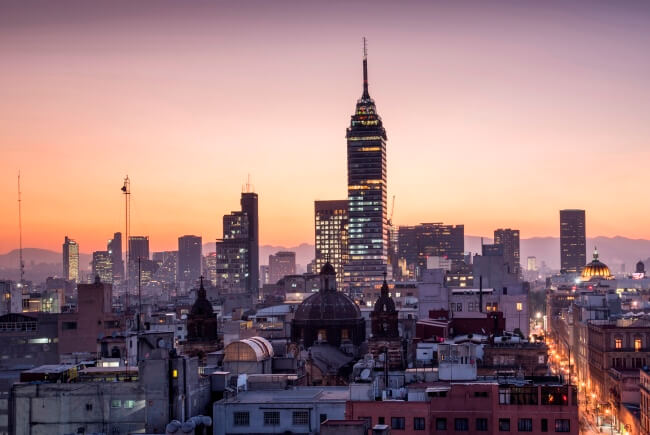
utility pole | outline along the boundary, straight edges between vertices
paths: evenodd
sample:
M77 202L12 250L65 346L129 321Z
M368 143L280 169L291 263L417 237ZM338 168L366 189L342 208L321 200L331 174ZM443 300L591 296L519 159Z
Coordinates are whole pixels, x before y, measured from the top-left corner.
M24 263L23 259L22 238L22 224L21 201L20 173L20 170L18 173L18 206L19 240L19 259L20 281L20 286L23 287L24 285Z

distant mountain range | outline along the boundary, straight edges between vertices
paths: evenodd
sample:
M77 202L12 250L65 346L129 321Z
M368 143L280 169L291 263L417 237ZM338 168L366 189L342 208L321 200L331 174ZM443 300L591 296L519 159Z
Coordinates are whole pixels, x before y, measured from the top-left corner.
M632 239L619 236L615 237L596 237L587 239L587 261L591 261L593 250L597 245L600 259L607 264L613 272L620 272L623 264L627 273L633 271L637 261L644 261L650 269L650 240L640 239ZM62 272L62 256L61 252L35 248L24 248L23 253L26 279L38 282L44 281L47 276L60 276ZM528 256L536 256L538 268L544 262L550 269L559 269L560 265L559 250L559 238L553 237L537 237L521 240L521 262L525 265ZM264 245L260 246L260 264L268 264L268 256L279 251L291 251L296 252L296 261L298 265L298 272L305 271L307 265L315 257L314 245L304 243L297 246L291 247ZM18 261L19 253L17 249L4 254L0 254L0 279L19 279ZM481 253L481 236L465 236L465 252ZM88 271L92 254L80 253L80 267L82 271ZM214 243L202 245L204 254L215 251ZM493 243L491 238L483 238L484 243Z

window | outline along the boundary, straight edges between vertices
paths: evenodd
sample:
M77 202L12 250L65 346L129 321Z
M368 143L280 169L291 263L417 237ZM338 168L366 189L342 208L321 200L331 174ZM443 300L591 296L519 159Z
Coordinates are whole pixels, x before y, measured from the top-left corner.
M488 419L486 418L477 418L476 421L476 431L488 431Z
M327 414L320 414L319 419L320 423L322 423L327 420ZM380 420L380 424L383 424L383 417L380 417L379 420Z
M641 350L642 346L642 342L641 338L635 338L634 343L634 350L637 351L637 352Z
M233 425L236 426L249 426L250 422L250 416L249 412L245 411L246 412L242 411L238 412L234 412L233 415Z
M413 429L418 431L420 430L424 431L425 429L425 418L423 417L414 417L413 424Z
M556 419L555 422L555 432L570 432L570 420L566 419Z
M454 422L454 425L455 431L468 431L469 429L468 419L466 418L456 418Z
M76 330L77 328L77 322L63 322L62 325L62 329L65 330Z
M541 431L544 432L548 432L548 421L546 418L542 418L544 419L541 419Z
M436 418L436 430L441 431L447 430L447 422L446 418Z
M403 417L391 417L391 429L400 430L404 430L405 428L405 418Z
M511 389L500 389L499 392L499 404L510 404L511 399L510 390Z
M541 354L539 355L538 356L538 364L540 364L541 365L546 363L545 359L545 355Z
M521 311L523 310L523 303L521 302L517 302L516 305L516 310L520 312Z
M120 408L122 407L122 403L121 400L117 399L113 399L112 401L111 399L111 408Z
M621 349L622 347L622 339L620 338L616 338L615 341L615 348L617 349Z
M268 411L264 412L264 425L267 426L276 426L280 424L280 413L277 411Z
M499 421L499 431L503 431L508 432L510 431L510 419L508 418L500 418Z
M518 421L518 431L521 432L532 432L532 419L528 418L520 418Z
M564 406L568 405L568 392L566 387L542 387L542 405L553 405Z
M92 403L87 403L86 406L86 411L92 411L93 407Z
M309 418L310 416L309 411L294 411L292 415L292 421L293 425L308 425L309 423Z
M135 404L135 401L133 400L125 400L124 403L124 408L130 409L134 408Z

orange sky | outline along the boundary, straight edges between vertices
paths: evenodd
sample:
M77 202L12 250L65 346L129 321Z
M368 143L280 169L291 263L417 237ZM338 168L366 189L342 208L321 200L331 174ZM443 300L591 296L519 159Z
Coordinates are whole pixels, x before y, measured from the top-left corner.
M7 2L0 6L0 193L0 253L18 247L16 174L22 172L24 246L60 249L65 234L77 240L84 252L102 249L114 231L123 231L122 178L128 173L132 181L132 234L150 235L152 251L175 248L179 234L199 234L208 242L221 235L221 215L238 208L239 194L249 172L260 199L261 243L289 245L313 241L313 200L346 198L345 129L361 91L361 35L368 36L370 89L388 132L389 197L396 195L394 223L442 222L466 225L466 234L489 235L497 227L520 228L523 237L558 235L559 208L586 208L588 235L650 238L650 202L646 199L650 136L650 59L645 54L650 41L650 6L639 1L619 10L605 4L523 7L520 2L505 2L488 10L476 5L375 2L342 3L274 2L197 2L182 8L173 2L139 2L65 2L55 7L46 1L33 10L24 2Z

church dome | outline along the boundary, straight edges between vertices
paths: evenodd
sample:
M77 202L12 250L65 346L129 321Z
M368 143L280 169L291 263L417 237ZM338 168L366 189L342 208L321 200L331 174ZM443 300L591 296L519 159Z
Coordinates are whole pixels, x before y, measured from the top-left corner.
M602 262L598 260L598 252L595 248L593 256L593 260L583 268L581 278L582 281L589 281L593 279L610 279L613 278L607 265Z
M336 272L329 262L322 267L320 274L320 287L318 293L312 295L302 302L296 310L292 324L292 335L294 342L302 342L307 348L317 341L321 342L325 341L338 348L343 340L351 340L356 346L365 340L365 321L357 304L346 294L336 290Z

